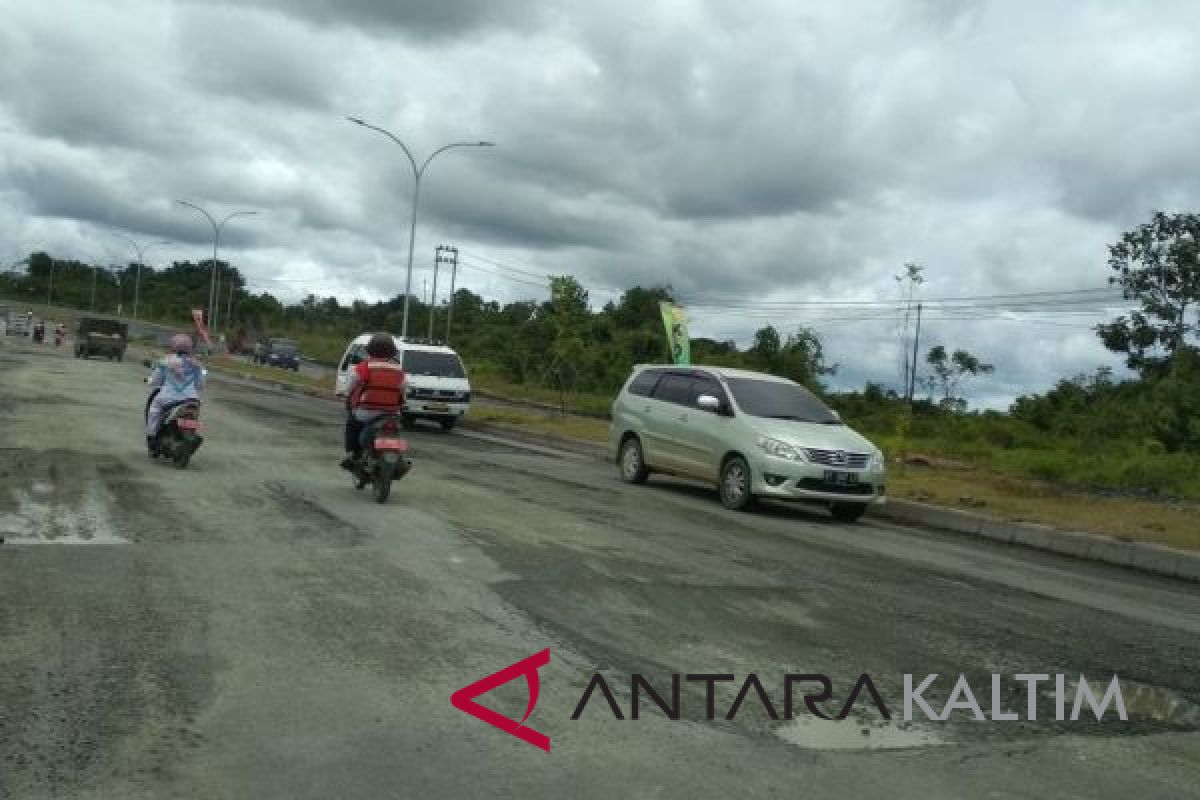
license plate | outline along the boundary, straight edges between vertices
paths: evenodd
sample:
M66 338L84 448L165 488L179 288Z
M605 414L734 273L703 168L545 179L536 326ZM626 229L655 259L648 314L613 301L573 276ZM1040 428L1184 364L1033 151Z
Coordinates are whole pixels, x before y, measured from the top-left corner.
M438 412L445 412L449 410L448 405L444 403L427 403L424 410Z
M403 452L407 450L407 444L405 440L396 438L376 438L374 441L374 449L379 450L391 450Z
M203 424L197 420L189 419L182 419L176 420L176 426L183 430L202 431L203 429Z
M824 481L827 483L842 485L855 485L859 483L859 478L858 473L827 470L824 473Z

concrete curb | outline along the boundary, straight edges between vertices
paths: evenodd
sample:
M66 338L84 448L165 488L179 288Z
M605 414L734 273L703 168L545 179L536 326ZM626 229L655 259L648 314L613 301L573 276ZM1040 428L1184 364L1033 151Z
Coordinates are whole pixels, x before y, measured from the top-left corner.
M974 513L916 502L889 499L885 505L871 508L871 515L896 522L981 537L1001 542L1189 581L1200 582L1200 553L1193 553L1155 544L1130 542L1103 535L1082 532L1064 531L1038 524L1009 522Z

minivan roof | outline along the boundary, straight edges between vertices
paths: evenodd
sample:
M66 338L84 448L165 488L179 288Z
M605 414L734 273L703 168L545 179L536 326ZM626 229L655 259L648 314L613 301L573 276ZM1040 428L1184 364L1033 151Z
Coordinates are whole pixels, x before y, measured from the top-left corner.
M712 366L699 364L687 365L661 364L638 364L633 367L636 372L646 369L676 370L680 371L701 370L716 374L724 378L737 378L761 380L773 382L788 383L796 383L785 377L749 370L718 366Z
M448 346L419 343L406 341L400 337L393 335L398 350L410 350L445 353L458 356L457 352ZM354 339L351 345L366 345L374 334L368 333L360 335Z

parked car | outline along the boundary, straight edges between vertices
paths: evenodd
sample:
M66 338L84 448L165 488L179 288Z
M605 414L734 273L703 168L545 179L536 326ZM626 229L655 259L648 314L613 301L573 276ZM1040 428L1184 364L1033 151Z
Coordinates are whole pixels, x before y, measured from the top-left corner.
M445 430L450 430L469 409L471 389L464 364L458 354L450 347L414 342L394 337L398 351L397 359L407 374L407 393L402 421L409 428L419 419L435 420ZM357 364L366 359L366 346L372 335L368 333L356 337L348 346L339 365L335 383L335 394L345 396L350 384L350 371Z
M254 360L258 363L265 365L298 371L300 364L299 344L292 340L280 338L271 338L262 343L260 348L256 348Z
M697 479L716 485L721 502L730 509L747 509L757 497L818 502L827 506L835 518L849 522L859 519L871 504L885 501L885 469L883 453L871 442L844 424L838 415L802 385L778 376L728 368L638 365L613 403L609 447L623 480L640 484L655 472Z

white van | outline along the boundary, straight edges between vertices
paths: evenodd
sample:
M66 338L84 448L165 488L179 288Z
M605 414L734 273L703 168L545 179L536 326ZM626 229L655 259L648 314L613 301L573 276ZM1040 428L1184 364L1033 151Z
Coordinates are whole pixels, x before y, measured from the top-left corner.
M464 364L456 352L445 346L418 343L394 337L397 349L397 359L405 371L407 378L407 393L403 418L407 426L419 419L435 420L446 430L450 430L469 409L471 390ZM354 366L367 358L366 347L372 334L361 334L349 344L339 364L335 385L335 394L345 397L351 382L350 372Z

